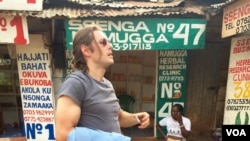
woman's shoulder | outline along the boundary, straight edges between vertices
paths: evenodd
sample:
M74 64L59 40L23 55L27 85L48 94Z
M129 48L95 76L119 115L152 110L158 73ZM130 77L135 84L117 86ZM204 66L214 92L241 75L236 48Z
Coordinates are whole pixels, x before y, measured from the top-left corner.
M79 71L75 71L73 72L66 77L66 79L73 79L71 78L76 79L87 79L88 77L88 76L85 72Z
M167 116L164 118L163 119L167 121L168 120L172 120L172 117L171 116Z
M69 85L71 86L74 85L81 85L89 82L89 79L87 75L80 71L76 71L74 72L73 72L66 77L63 82L64 86L67 85L65 86Z
M187 121L191 121L190 120L188 117L182 116L183 118L183 120Z
M75 71L70 74L69 73L69 77L76 76L85 76L87 74L82 71L78 70L76 71Z

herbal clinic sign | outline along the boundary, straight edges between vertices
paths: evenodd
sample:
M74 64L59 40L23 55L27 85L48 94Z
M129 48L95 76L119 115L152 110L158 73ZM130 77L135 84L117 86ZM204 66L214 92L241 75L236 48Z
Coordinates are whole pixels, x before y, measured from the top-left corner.
M113 50L125 51L126 50L154 50L177 49L191 49L204 48L206 24L206 20L200 19L178 19L156 18L120 18L108 19L104 18L92 19L65 19L66 31L67 49L72 51L72 40L78 30L87 25L92 24L96 24L102 28L107 35L109 40L113 46Z
M42 10L43 2L45 0L0 0L0 10L16 10L33 11L40 11Z
M184 104L186 100L186 96L187 78L186 79L187 71L187 50L167 50L163 51L158 51L158 63L157 94L156 112L157 111L156 117L156 121L157 123L163 118L169 116L171 116L171 110L173 105L177 103L178 103L184 106Z
M248 31L250 31L250 1L248 0L238 0L238 1L224 8L223 14L222 33L222 38L237 34L242 33Z
M29 43L28 30L26 17L20 16L12 16L0 15L0 43L6 43L23 44L27 44Z
M230 55L228 74L228 77L226 93L225 105L224 114L224 119L223 124L230 125L250 125L249 117L250 115L250 54L250 36L241 36L243 37L234 38L232 39Z
M23 115L25 130L27 141L55 141L54 114L54 102L53 87L51 73L51 60L49 52L49 49L44 48L44 43L42 39L42 35L35 34L37 35L30 35L31 41L29 45L20 45L16 47L17 53L17 61L18 65L19 81L22 101Z

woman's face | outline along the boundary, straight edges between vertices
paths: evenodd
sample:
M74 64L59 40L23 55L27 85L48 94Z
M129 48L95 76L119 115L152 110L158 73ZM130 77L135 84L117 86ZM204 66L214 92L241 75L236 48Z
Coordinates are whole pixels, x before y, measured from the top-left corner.
M173 107L171 110L171 115L174 120L177 120L180 115L181 117L181 113L177 107Z

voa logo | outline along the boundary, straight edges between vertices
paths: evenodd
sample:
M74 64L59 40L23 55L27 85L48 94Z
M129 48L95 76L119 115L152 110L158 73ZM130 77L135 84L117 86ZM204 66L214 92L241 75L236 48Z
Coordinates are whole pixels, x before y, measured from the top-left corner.
M227 136L246 136L246 133L244 129L226 129Z

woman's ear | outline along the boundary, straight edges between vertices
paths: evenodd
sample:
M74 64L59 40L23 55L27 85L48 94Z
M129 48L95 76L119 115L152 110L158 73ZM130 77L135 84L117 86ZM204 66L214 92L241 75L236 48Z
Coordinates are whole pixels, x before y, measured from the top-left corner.
M91 51L90 51L89 47L88 47L85 45L81 45L80 49L81 49L82 54L85 56L90 56Z

